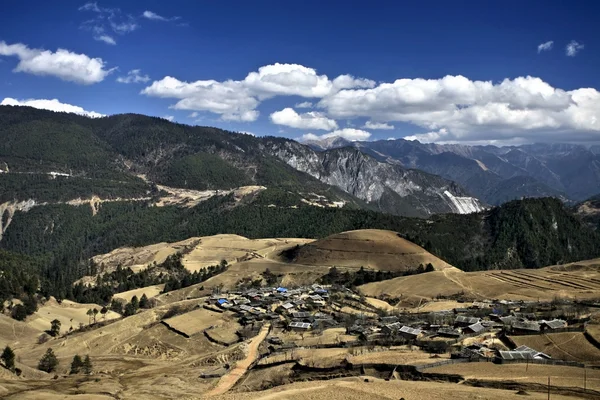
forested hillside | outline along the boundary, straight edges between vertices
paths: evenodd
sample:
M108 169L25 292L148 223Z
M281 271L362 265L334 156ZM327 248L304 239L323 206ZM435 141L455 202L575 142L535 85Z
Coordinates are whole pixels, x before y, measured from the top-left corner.
M297 208L265 206L259 195L254 202L236 205L232 196L213 197L193 208L165 207L153 207L143 202L119 202L103 204L94 217L89 206L52 205L36 207L26 212L16 212L12 223L0 243L0 247L11 252L34 257L38 262L42 285L46 293L63 296L72 282L88 272L88 259L93 255L107 252L122 246L140 246L164 241L173 242L196 236L233 233L251 238L284 237L319 238L347 230L374 228L396 231L448 262L464 270L508 268L532 268L596 257L600 256L600 236L567 211L559 200L551 199L533 199L511 202L483 213L466 215L451 214L436 216L429 220L406 218L358 209L331 209L307 206ZM266 195L279 197L275 193Z

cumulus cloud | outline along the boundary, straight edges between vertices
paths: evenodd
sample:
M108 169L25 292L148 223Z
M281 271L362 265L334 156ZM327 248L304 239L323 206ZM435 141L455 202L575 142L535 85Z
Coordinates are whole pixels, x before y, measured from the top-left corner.
M395 127L392 125L385 123L380 123L369 121L367 121L363 127L364 128L368 129L385 130L393 130Z
M100 58L91 58L84 54L77 54L64 49L59 49L55 52L39 49L32 49L21 43L8 45L4 41L0 41L0 56L14 56L18 58L19 62L13 72L23 72L43 76L53 76L63 80L87 85L100 82L115 69L105 69L105 62Z
M162 118L167 120L171 122L174 121L175 117L171 115L165 115L167 116L163 116Z
M120 83L126 83L124 84L135 83L145 83L149 81L150 79L148 75L142 75L140 69L133 69L128 72L126 76L122 76L117 78L116 81Z
M199 112L193 112L187 116L189 117L187 118L197 118L199 114L197 113Z
M164 17L158 14L147 10L143 12L142 17L143 17L150 20L159 21L172 21L180 19L180 17L169 17L171 18Z
M350 118L365 117L379 120L408 122L436 132L439 137L433 140L489 140L499 137L503 139L525 134L536 140L550 140L552 132L565 134L574 130L582 131L579 136L598 139L600 124L599 92L594 89L580 89L569 91L555 88L538 78L528 76L504 80L498 83L487 81L473 81L461 76L448 76L436 80L414 79L400 79L392 83L383 83L371 89L344 90L322 99L318 106L326 110L330 118Z
M345 128L337 130L321 135L317 135L312 133L308 133L302 136L299 140L306 141L318 141L331 138L338 137L351 141L362 141L367 140L372 136L369 132L362 130L350 128Z
M298 108L311 108L313 107L313 103L308 101L304 101L306 102L303 102L295 104L295 107Z
M289 96L293 95L309 98L322 98L343 88L354 87L367 87L373 85L374 81L343 75L331 81L326 75L318 75L314 69L295 64L277 64L260 67L257 71L249 73L245 79L239 81L233 80L222 81L208 80L200 80L193 82L185 82L169 76L154 82L143 90L142 94L155 97L172 98L180 100L171 108L198 111L207 111L221 115L222 120L253 121L260 115L256 109L262 101L277 96Z
M566 55L572 57L576 56L580 51L584 49L584 45L577 42L578 41L572 40L566 47L565 52L566 50Z
M552 49L554 41L548 41L541 44L539 44L537 48L538 54L542 52L543 51L548 51Z
M328 118L320 112L310 112L302 114L298 114L293 108L286 108L284 109L273 113L269 116L272 122L278 125L282 125L294 128L303 129L331 130L339 128L336 121Z
M12 98L4 98L0 105L21 106L26 106L58 112L72 113L94 118L104 117L106 115L91 111L86 111L81 107L63 103L56 99L46 100L48 99L35 99L19 100Z

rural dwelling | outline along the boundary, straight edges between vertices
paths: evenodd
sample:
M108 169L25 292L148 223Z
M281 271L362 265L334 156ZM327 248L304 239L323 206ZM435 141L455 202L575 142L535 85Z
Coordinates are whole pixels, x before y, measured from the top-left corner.
M456 330L449 328L441 328L437 331L437 335L443 337L455 338L459 338L462 334Z
M480 323L482 322L477 322L477 323L470 325L464 328L463 329L463 333L469 333L467 334L473 333L477 334L482 332L485 331L486 328Z
M511 330L512 334L515 335L533 333L539 333L541 329L540 324L536 321L516 321L512 323Z
M398 334L403 337L409 340L413 340L417 338L422 332L422 330L413 328L407 326L403 326L398 330Z
M540 324L540 327L542 331L549 330L559 329L567 327L567 322L563 320L557 319L555 319L550 321L542 320Z
M287 288L281 287L279 287L275 290L279 293L286 293L288 291Z
M310 329L311 328L311 324L310 323L300 322L292 322L289 324L289 328L293 330L304 331L306 331Z
M515 349L510 351L499 351L498 358L501 360L505 360L509 361L514 360L540 359L551 359L551 357L545 353L539 352L526 346L520 346Z
M455 327L467 327L470 325L476 324L476 323L480 322L480 319L476 317L462 316L458 315L460 316L457 316L454 323Z

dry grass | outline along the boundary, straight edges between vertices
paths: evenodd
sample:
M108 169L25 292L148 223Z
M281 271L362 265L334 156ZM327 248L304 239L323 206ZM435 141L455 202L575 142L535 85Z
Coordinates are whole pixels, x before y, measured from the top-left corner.
M581 263L562 266L556 266L533 270L486 271L465 273L456 269L448 269L367 284L360 287L360 291L367 296L378 297L385 295L401 299L401 306L408 307L413 307L437 297L446 297L462 293L471 298L476 299L551 300L557 297L562 298L596 298L600 289L600 267L597 260L591 260Z
M596 364L600 364L600 350L591 344L585 337L583 333L577 332L571 333L559 333L538 335L516 336L511 337L517 345L525 345L549 355L553 358L571 361L586 362Z
M160 284L158 285L150 286L119 293L115 294L112 298L124 300L128 302L135 296L139 299L145 294L147 298L151 298L155 297L160 294L164 287L164 284Z
M225 313L219 313L202 308L200 308L193 311L183 314L164 320L166 324L176 330L184 333L190 337L194 335L202 332L207 329L220 327L234 333L240 327L231 316Z
M512 391L470 387L470 386L447 383L403 381L386 381L370 377L368 382L364 382L364 376L354 378L345 378L326 381L302 382L281 386L265 391L246 393L233 393L220 397L220 399L235 400L271 400L278 399L301 400L355 400L374 399L379 400L390 399L396 400L402 398L409 400L436 400L459 399L495 400L516 399L522 400L523 396L519 395ZM536 400L546 399L546 394L531 392L527 399ZM553 400L564 400L573 398L557 395L552 395Z
M546 384L549 376L551 379L551 385L569 387L583 387L584 368L532 364L520 364L500 365L487 362L471 363L455 364L428 369L426 372L462 375L466 379L499 380L508 380L526 383L531 383ZM600 390L600 370L588 368L586 372L587 376L587 389Z
M419 246L400 237L394 232L382 230L369 229L339 233L309 244L301 248L294 262L298 264L311 265L320 265L357 268L361 267L392 271L402 271L414 269L420 264L432 263L436 269L452 268L449 264L434 256Z
M363 364L376 363L396 365L419 365L435 363L449 358L449 354L444 354L434 358L429 353L416 349L411 350L404 346L390 350L380 349L381 351L366 352L362 354L350 357L348 360L354 364Z

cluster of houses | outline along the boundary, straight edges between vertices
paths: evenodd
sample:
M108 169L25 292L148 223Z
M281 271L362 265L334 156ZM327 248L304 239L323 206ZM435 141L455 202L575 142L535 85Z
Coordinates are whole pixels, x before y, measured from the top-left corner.
M309 286L291 289L283 287L268 287L256 288L240 291L234 291L223 294L216 294L210 297L209 302L224 310L229 310L237 314L242 325L247 325L262 320L287 320L291 321L288 325L289 329L302 330L309 330L317 327L324 328L338 325L331 314L318 311L325 308L329 296L329 288L316 284Z
M347 334L354 335L364 343L377 343L384 341L395 343L409 342L421 345L428 343L446 343L450 345L461 342L464 338L481 335L487 332L504 333L508 335L518 335L531 334L560 330L567 327L567 322L559 319L538 319L539 313L521 312L528 309L529 304L521 302L477 302L450 310L427 313L410 313L395 315L367 313L363 315L344 314L337 303L344 298L356 302L360 297L348 289L314 284L314 285L290 289L283 287L270 287L254 288L213 295L209 300L214 306L236 313L241 324L245 325L264 320L276 321L275 326L288 330L301 331L319 330L345 326ZM546 354L521 346L509 351L497 351L481 344L475 343L461 349L459 357L497 357L506 360L550 358ZM329 301L331 293L340 293L335 302ZM279 343L271 344L286 345L277 338L271 338Z

